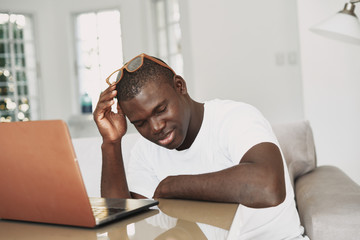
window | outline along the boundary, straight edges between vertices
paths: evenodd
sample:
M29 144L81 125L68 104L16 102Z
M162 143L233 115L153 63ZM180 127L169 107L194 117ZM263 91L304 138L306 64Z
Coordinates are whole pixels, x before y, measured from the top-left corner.
M155 31L157 42L157 55L171 66L175 71L178 75L183 75L183 61L181 45L181 38L180 17L179 4L178 0L153 0L154 6L155 25L156 27Z
M36 63L32 19L30 15L15 14L0 12L0 122L21 121L33 120L38 119L39 111L38 107L39 100L37 90L37 80Z
M76 65L78 84L78 95L83 97L83 104L89 96L92 101L92 106L95 106L101 91L107 87L105 80L113 71L121 67L123 63L123 57L121 33L120 22L120 12L117 10L107 10L105 11L91 12L76 14L75 19L76 54ZM91 110L83 108L83 113L91 112Z

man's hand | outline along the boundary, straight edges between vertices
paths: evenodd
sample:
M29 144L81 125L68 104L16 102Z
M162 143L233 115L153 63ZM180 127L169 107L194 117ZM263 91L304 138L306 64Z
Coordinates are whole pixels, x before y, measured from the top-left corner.
M114 113L111 109L112 105L115 103L114 99L117 93L116 88L116 84L115 84L108 87L105 91L101 93L98 103L93 114L94 120L96 123L100 133L103 138L103 143L116 143L121 141L121 139L125 134L127 129L127 125L125 116L118 103L117 106L117 113Z

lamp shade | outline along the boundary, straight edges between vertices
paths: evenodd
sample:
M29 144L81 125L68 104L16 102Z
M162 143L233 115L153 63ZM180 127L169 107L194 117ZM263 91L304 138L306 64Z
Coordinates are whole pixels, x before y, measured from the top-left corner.
M346 42L360 45L360 23L357 17L353 15L347 13L339 12L328 19L310 28L311 31L330 38Z

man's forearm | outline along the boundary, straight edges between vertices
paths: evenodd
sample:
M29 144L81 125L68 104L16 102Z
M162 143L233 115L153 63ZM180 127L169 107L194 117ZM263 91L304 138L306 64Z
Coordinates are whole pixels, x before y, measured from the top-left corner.
M128 187L126 178L122 156L121 147L121 143L113 144L107 143L103 143L101 149L102 147L102 156L103 160L102 165L101 188L101 196L108 198L131 198Z
M154 197L159 198L176 198L225 202L239 203L251 207L257 207L257 208L274 206L279 204L284 200L282 194L286 185L277 182L276 177L273 177L265 168L263 169L255 164L249 163L244 163L218 172L196 175L189 175L171 176L163 180L156 189Z

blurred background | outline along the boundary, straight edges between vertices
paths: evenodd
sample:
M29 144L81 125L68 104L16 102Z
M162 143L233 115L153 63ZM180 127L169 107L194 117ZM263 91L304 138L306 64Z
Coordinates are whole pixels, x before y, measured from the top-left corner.
M190 94L195 100L204 101L215 98L230 99L250 103L259 109L272 124L304 120L309 120L314 132L319 165L336 165L346 172L351 178L360 184L360 93L360 45L350 44L325 38L310 32L309 28L341 9L346 2L338 0L298 0L248 1L226 0L222 1L208 0L98 0L0 0L0 122L45 119L64 119L68 124L73 138L99 136L91 115L101 91L106 88L105 79L111 72L121 67L126 61L143 52L160 57L185 78Z

